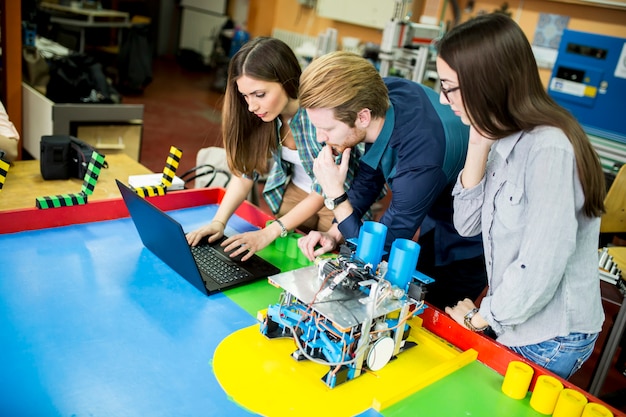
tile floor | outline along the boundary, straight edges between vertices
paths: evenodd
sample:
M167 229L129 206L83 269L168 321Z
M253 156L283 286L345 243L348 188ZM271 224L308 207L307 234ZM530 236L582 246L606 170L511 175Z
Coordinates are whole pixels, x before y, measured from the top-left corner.
M214 79L214 74L210 72L193 71L182 68L173 58L160 58L154 60L153 71L153 80L145 89L142 95L124 96L123 102L128 104L139 103L144 104L144 120L140 162L155 172L162 172L171 145L175 145L184 152L177 173L180 174L195 166L196 156L199 149L211 146L221 146L222 140L221 135L220 118L223 95L214 91L211 87Z

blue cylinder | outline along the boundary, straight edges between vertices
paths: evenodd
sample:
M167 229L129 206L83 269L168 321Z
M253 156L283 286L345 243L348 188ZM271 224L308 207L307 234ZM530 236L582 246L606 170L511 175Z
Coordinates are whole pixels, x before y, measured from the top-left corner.
M384 250L387 228L384 224L372 221L363 222L363 225L360 230L357 244L356 257L367 264L372 264L372 269L375 270L380 262L381 261Z
M414 271L415 271L420 251L420 245L412 240L404 239L396 239L393 243L391 248L386 278L391 284L406 291L410 282Z

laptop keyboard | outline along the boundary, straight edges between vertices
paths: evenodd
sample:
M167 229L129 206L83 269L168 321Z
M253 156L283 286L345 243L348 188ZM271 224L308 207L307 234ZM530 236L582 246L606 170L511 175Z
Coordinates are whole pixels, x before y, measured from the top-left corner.
M215 249L208 245L202 245L198 246L192 246L191 249L197 264L200 269L214 279L217 283L224 284L246 278L250 276L248 272L242 269L235 264L231 264L226 261L217 254Z

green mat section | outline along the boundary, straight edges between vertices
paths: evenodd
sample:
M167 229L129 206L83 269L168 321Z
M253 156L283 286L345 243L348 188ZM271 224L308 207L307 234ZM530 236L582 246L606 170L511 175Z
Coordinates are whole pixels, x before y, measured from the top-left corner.
M505 417L544 416L531 408L529 404L531 392L529 392L524 400L515 400L502 393L501 388L504 377L480 362L474 361L444 378L426 387L407 398L381 411L382 415L386 417L415 416L442 417L461 416L484 417Z
M266 308L270 305L278 302L279 297L281 290L272 286L265 280L263 280L248 284L225 291L224 293L232 300L251 315L256 318L258 311Z
M224 293L237 304L254 317L256 317L258 311L266 308L270 305L278 302L281 290L269 284L267 280L264 279L259 281L225 291ZM284 272L301 268L314 264L302 256L297 246L297 240L301 235L295 233L291 233L285 238L279 238L273 244L258 252L257 254L268 261L277 266Z

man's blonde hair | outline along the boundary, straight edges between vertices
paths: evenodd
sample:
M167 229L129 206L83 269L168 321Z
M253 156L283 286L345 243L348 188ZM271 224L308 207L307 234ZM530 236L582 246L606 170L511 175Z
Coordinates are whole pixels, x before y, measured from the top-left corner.
M337 51L322 56L314 60L303 72L300 79L299 96L300 108L318 108L333 109L336 119L353 127L358 112L365 108L369 109L373 118L384 117L389 105L388 91L380 75L371 62L356 54L342 51Z

